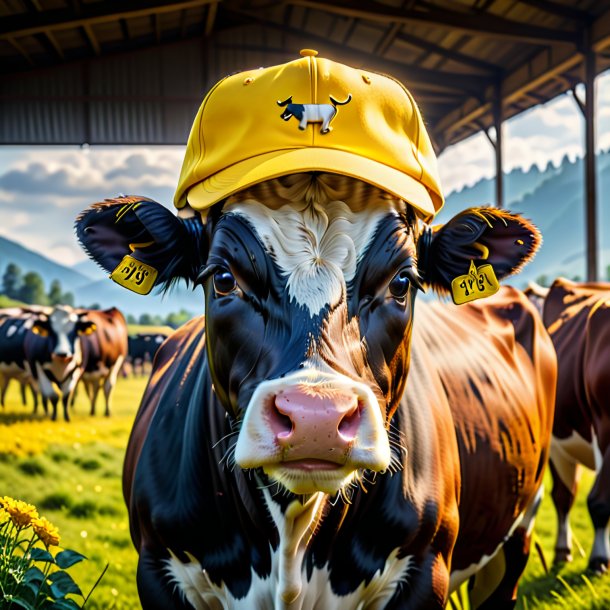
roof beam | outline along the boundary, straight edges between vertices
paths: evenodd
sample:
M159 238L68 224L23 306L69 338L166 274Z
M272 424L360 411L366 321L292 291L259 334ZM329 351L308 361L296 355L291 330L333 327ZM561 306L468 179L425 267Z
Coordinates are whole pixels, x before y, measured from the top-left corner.
M528 5L544 12L557 16L561 16L573 20L584 22L588 20L589 16L587 12L572 6L565 5L551 0L518 0L519 3Z
M35 66L35 63L27 52L19 42L12 37L8 37L6 40L17 50L20 55L22 55L31 66Z
M91 27L100 23L114 22L120 19L127 19L182 10L202 6L214 2L214 0L189 0L181 2L169 3L162 0L127 0L117 4L119 10L110 8L115 3L97 2L81 6L80 14L76 15L72 10L61 9L11 17L4 17L0 23L0 39L19 38L49 31L55 31L83 27Z
M64 53L56 38L51 31L45 31L44 34L48 40L55 50L60 59L65 59Z
M492 14L469 13L439 8L431 4L420 2L418 6L427 6L429 10L401 10L369 0L334 0L331 4L317 0L286 0L287 2L328 13L338 14L349 17L386 23L389 21L406 24L413 23L423 23L448 29L461 31L479 36L500 37L540 45L555 43L579 44L581 37L579 32L552 29L509 20Z
M213 2L209 5L206 20L205 29L204 33L206 37L210 36L213 30L218 8L218 2Z
M393 60L376 57L369 53L333 42L323 37L262 18L250 12L241 10L237 11L231 9L231 13L250 17L263 26L283 32L298 39L302 39L303 43L314 44L320 48L328 50L337 57L346 57L361 63L365 70L367 66L373 69L380 69L385 72L394 74L410 85L414 83L428 85L461 92L467 95L471 95L470 89L478 91L490 84L493 80L480 76L436 71L409 65Z
M100 56L101 52L100 45L93 31L91 24L85 23L82 27L86 35L88 41L96 56Z
M396 37L397 41L435 54L452 61L494 74L500 71L499 67L489 62L446 48L413 35L404 33L399 33Z

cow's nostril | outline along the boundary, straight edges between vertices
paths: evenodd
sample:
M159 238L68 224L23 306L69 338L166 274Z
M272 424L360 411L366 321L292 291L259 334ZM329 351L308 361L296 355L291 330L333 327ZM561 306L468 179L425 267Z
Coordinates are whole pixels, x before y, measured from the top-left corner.
M290 417L281 411L276 402L276 397L273 397L270 401L268 412L269 414L270 424L274 434L277 439L286 439L291 436L294 430L294 422Z
M362 409L365 407L360 399L352 411L346 414L339 423L338 427L338 431L341 437L345 440L351 441L356 438L360 424Z

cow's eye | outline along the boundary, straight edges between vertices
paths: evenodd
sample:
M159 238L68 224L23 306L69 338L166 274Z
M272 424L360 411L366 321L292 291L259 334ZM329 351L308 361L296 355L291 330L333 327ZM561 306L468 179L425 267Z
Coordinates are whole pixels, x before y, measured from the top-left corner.
M234 291L237 287L236 279L228 269L224 268L225 269L218 269L214 274L213 279L214 289L216 293L223 296L229 294Z
M407 270L401 270L396 274L390 282L388 288L391 295L395 298L400 299L405 297L408 291L410 281Z

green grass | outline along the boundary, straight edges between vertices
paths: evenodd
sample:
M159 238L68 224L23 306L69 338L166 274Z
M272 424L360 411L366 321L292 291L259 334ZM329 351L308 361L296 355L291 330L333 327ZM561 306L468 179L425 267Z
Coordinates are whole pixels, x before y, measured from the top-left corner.
M25 305L24 303L14 299L7 297L6 295L0 294L0 308L16 307L20 307Z
M135 579L137 559L129 534L128 519L121 488L122 463L127 440L146 380L120 378L115 392L112 418L90 417L84 392L79 392L71 424L31 416L31 406L21 407L16 384L9 389L7 407L0 415L0 495L9 495L35 504L41 513L59 527L63 546L83 552L90 560L72 568L71 572L84 592L88 592L108 562L108 571L87 605L88 610L123 610L139 608ZM518 610L608 610L610 606L610 575L596 577L586 574L587 557L592 541L592 530L586 508L586 494L593 481L592 473L585 471L572 517L575 538L585 551L580 555L575 544L575 560L558 571L545 574L540 556L534 547L519 590ZM547 494L540 509L535 531L547 563L551 568L556 521L549 494ZM547 491L551 488L547 475Z
M145 385L145 379L119 379L115 394L112 418L90 417L84 392L79 392L71 425L60 421L53 423L43 418L30 416L32 406L21 407L16 384L9 389L7 408L0 415L0 436L7 437L1 442L5 453L0 455L0 494L25 500L36 505L40 513L59 527L62 547L74 549L86 555L90 560L71 568L70 572L86 595L108 562L109 568L87 605L88 610L123 610L140 608L135 581L137 556L130 540L127 513L122 496L121 479L124 450L138 404ZM12 450L8 445L8 436L13 438ZM57 443L54 435L62 441ZM15 441L22 436L24 441Z

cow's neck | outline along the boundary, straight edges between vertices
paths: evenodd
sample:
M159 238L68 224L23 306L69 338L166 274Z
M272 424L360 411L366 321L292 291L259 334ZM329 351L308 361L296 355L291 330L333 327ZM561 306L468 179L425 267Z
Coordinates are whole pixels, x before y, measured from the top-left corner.
M276 597L276 607L279 608L291 603L300 595L303 585L303 559L309 543L321 518L327 496L322 493L316 493L303 500L295 499L283 509L273 499L267 489L264 494L267 505L279 533L279 579Z

